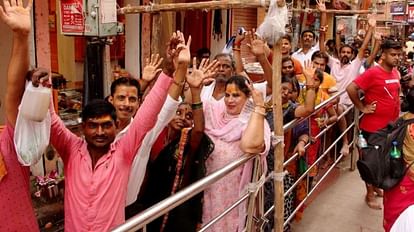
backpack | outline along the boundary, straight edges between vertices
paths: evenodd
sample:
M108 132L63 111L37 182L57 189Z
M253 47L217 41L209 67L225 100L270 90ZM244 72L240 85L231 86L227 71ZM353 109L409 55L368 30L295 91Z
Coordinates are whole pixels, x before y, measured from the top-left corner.
M412 123L414 123L414 119L404 120L401 116L398 120L384 128L370 135L367 140L368 146L365 148L361 149L362 154L360 158L357 162L357 167L361 177L365 182L379 188L386 190L390 189L399 183L412 163L407 168L403 157L404 155L402 151L403 143L406 134L407 126ZM398 159L391 160L390 153L393 141L397 141L397 147L401 153L401 157ZM394 164L391 166L391 161Z

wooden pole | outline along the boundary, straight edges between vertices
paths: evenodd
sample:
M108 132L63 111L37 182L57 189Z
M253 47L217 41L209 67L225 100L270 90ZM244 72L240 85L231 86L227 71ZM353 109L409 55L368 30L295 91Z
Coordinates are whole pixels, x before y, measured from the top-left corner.
M152 30L150 44L151 42L151 54L160 54L161 38L161 32L162 20L161 15L158 11L158 13L152 15ZM153 0L154 4L156 4L160 3L160 0Z
M128 5L119 9L117 14L126 14L149 13L154 13L170 11L200 10L213 10L218 9L241 8L249 8L268 7L271 0L265 0L263 5L261 0L229 0L227 1L211 1L203 2L181 3L177 3L159 4L153 3L149 5L133 6ZM328 9L326 13L341 14L368 14L375 12L371 10L338 10ZM304 12L318 12L318 9L309 9L311 8L301 9L296 8L291 11ZM378 11L377 14L383 14L383 11Z
M272 92L273 110L274 130L274 134L277 138L281 138L284 136L283 129L283 120L281 98L281 56L282 58L281 49L281 44L280 40L273 46L273 61L272 65L273 71ZM284 192L283 179L276 176L273 181L274 181L274 190L275 204L274 217L275 221L274 230L276 232L283 232L284 214ZM279 142L276 146L274 150L274 172L278 174L282 173L283 171L284 154L283 153L283 143Z

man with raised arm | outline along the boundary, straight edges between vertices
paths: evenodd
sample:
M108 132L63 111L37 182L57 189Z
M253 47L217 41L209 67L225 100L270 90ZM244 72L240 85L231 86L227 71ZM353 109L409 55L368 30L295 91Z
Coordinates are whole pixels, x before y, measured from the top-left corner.
M128 129L123 137L115 141L117 129L116 111L113 105L103 100L95 100L87 104L82 111L82 127L84 138L80 138L70 132L52 109L51 115L52 119L51 142L63 159L65 166L65 231L107 231L125 221L125 208L127 185L131 167L134 158L142 144L143 138L154 126L162 106L166 99L169 87L172 81L165 73L161 73L152 89L137 112Z
M33 210L29 186L29 178L30 172L29 167L24 167L18 162L13 140L14 130L18 109L24 89L25 83L25 77L29 67L29 36L31 28L31 13L32 1L30 0L25 8L22 1L11 0L13 1L3 1L4 5L0 7L0 18L13 32L13 40L12 53L9 64L7 76L7 88L5 100L6 116L6 126L3 132L0 136L0 216L1 220L0 227L0 231L39 231L39 227Z
M358 52L357 58L356 56L354 60L351 60L353 53L353 48L349 45L346 44L338 49L338 59L329 55L328 65L331 69L331 74L336 80L336 84L338 91L345 91L347 87L359 74L359 70L362 65L364 57L364 51L367 47L373 33L373 31L376 25L376 20L371 16L368 21L369 28L362 45ZM326 8L324 0L317 0L317 6L321 14L321 18L320 41L319 40L320 51L326 53L325 42L325 35L327 28ZM337 112L339 116L349 107L353 105L347 94L345 93L340 96ZM342 117L339 121L339 127L341 132L345 132L347 125L347 121L345 117ZM348 144L343 144L340 153L345 155L349 154L349 148ZM344 28L343 24L338 25L337 38Z

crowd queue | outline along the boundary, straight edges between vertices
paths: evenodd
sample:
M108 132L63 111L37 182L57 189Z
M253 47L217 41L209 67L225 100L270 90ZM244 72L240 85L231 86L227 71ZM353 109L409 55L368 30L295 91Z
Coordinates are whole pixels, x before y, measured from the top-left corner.
M65 127L51 103L50 107L51 125L50 141L64 162L65 184L64 204L65 218L65 231L107 231L121 224L129 218L202 178L218 170L246 153L259 154L263 170L269 173L273 172L274 150L271 140L274 127L273 121L271 48L252 31L236 35L231 54L226 53L216 54L211 61L209 50L200 50L199 55L192 58L190 54L191 37L177 31L171 36L166 48L166 58L155 54L147 59L141 80L123 76L112 83L110 96L104 100L96 99L88 102L81 112L83 137L78 137ZM344 132L352 120L352 113L338 119L343 112L353 106L364 113L358 128L366 138L399 117L402 110L407 111L405 118L414 118L414 98L412 68L403 49L404 45L399 38L383 36L375 32L376 20L369 17L365 38L356 37L354 44L345 44L340 37L345 25L339 24L334 39L327 40L326 4L321 0L316 3L321 16L318 40L313 30L303 30L300 36L300 48L292 53L292 36L286 35L281 38L281 92L284 125L297 118L310 117L285 133L284 160L298 153L299 158L287 165L284 179L285 189L289 188L303 172L303 165L310 166L319 158L321 142L315 136L329 125L337 123L340 132ZM14 127L29 68L29 37L31 29L31 0L26 7L19 1L11 0L0 6L0 16L13 32L13 48L7 74L7 89L5 101L6 125L0 140L0 231L39 231L29 192L29 168L19 163L13 143ZM245 192L252 177L253 163L248 162L186 202L148 225L146 231L196 231L232 204ZM367 206L374 209L384 208L384 228L388 232L400 214L414 202L414 166L409 169L401 184L386 193L368 184L365 199ZM246 204L242 204L212 226L207 231L242 231L246 222ZM241 43L247 43L250 52L263 68L263 80L253 83L242 64ZM285 199L285 219L290 216L293 210L305 197L309 183L302 181ZM414 125L410 125L403 147L406 163L414 161ZM30 72L29 79L35 85L48 82L49 71L38 67ZM265 209L273 206L274 184L268 181L265 185ZM340 153L346 156L350 153L350 137L345 135L341 141ZM342 90L347 92L315 113L315 107ZM309 173L311 182L325 165L316 165ZM272 231L273 217L269 216L265 231ZM294 215L300 220L304 207ZM329 164L333 161L328 157L324 163ZM383 196L383 205L376 201ZM360 92L366 97L360 101ZM290 231L289 223L284 229Z

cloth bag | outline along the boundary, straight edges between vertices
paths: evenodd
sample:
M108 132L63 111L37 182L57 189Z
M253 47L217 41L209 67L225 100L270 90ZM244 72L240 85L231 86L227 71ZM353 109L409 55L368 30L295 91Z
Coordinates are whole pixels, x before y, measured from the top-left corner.
M17 155L18 161L24 166L30 166L35 164L41 159L44 152L49 144L50 137L51 119L49 109L45 115L42 121L37 120L39 119L34 120L26 116L21 109L27 109L26 104L35 104L37 99L32 98L31 101L26 101L22 100L22 102L19 107L19 114L18 112L14 133L14 143ZM25 95L28 96L27 93L32 93L34 87L29 83L26 88L23 98L25 100ZM46 103L49 104L50 100ZM38 88L44 88L43 86ZM34 106L29 106L32 108Z

